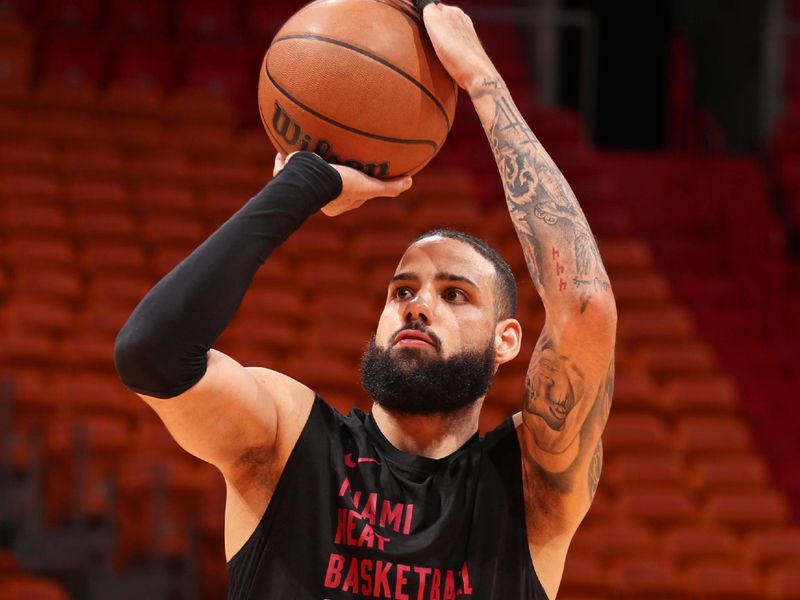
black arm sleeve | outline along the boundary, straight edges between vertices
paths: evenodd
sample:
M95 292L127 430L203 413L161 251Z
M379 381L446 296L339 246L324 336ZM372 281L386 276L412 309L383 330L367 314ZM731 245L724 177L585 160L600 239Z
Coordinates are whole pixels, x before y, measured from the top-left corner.
M339 173L315 154L304 152L293 156L280 174L147 293L131 315L117 336L114 357L117 371L123 383L132 391L159 398L174 397L189 389L203 377L206 371L208 351L233 318L258 269L272 252L310 216L341 193L342 183Z

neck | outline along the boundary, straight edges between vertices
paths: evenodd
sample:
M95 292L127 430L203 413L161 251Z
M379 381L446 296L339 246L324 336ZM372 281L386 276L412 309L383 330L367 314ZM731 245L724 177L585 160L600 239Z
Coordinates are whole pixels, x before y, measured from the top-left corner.
M415 415L389 410L377 403L373 403L372 414L379 429L391 444L399 450L407 453L434 459L446 457L460 448L478 429L478 421L483 399L482 399L463 409L451 414Z

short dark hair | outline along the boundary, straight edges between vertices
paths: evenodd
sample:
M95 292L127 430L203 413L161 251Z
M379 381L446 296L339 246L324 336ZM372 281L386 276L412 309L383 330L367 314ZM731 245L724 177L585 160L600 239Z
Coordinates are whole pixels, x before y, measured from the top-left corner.
M512 271L508 264L498 251L493 248L486 242L470 234L454 229L443 228L429 231L421 235L413 241L411 245L431 237L443 237L459 241L468 244L493 265L496 273L495 291L496 316L498 320L512 318L516 315L518 296L516 280Z

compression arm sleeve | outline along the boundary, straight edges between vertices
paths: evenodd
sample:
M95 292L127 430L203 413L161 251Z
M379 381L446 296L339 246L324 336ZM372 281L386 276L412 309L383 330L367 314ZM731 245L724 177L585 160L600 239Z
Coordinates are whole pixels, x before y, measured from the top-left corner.
M271 253L310 216L341 193L342 181L339 173L319 157L309 152L301 152L292 157L281 173L150 290L133 312L117 336L114 354L116 369L123 383L132 391L159 398L171 398L189 389L204 376L207 366L207 353L233 318L256 272Z

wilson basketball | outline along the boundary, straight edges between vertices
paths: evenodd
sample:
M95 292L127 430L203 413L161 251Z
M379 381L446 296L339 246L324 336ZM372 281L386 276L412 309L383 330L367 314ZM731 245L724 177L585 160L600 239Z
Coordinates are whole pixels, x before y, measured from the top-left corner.
M438 59L425 31L421 16L409 0L318 0L306 6L289 19L276 35L263 60L258 95L262 122L275 148L287 154L297 150L312 150L330 162L355 167L372 176L383 178L415 173L424 167L437 153L446 139L454 117L458 89Z

